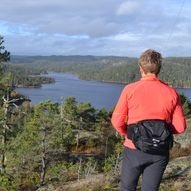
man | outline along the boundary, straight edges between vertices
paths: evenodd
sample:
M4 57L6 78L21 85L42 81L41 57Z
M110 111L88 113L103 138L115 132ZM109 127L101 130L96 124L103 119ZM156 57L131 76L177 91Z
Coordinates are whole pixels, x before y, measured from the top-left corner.
M112 116L112 125L121 135L125 136L124 148L121 172L121 176L120 191L136 191L137 183L140 175L142 175L142 191L158 191L162 177L169 159L169 151L165 154L149 154L137 149L133 143L128 137L127 131L128 125L136 123L143 120L152 120L156 119L163 120L170 124L171 124L171 132L174 134L179 134L184 132L186 128L185 118L179 97L175 90L157 78L161 68L162 60L161 54L153 50L149 49L141 55L139 61L140 72L142 77L139 81L127 85L122 92L119 99Z

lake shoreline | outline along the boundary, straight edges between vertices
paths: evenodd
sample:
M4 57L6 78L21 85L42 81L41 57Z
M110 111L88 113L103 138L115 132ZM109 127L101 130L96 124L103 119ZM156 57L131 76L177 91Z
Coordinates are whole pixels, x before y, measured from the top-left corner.
M69 74L73 75L79 79L81 80L88 81L92 81L109 84L112 84L127 85L131 83L123 82L112 81L102 80L88 79L84 79L82 78L78 75L74 73L70 72L59 72L51 71L47 71L47 72L45 75L44 73L39 75L36 75L36 77L39 76L37 77L42 76L47 76L51 73L67 74ZM46 83L42 83L38 86L19 86L16 88L41 88L43 84L50 84L55 83L55 79L54 78L54 82ZM175 87L171 86L172 88L177 89L183 89L181 88L187 89L191 89L191 87L186 87L188 86L182 87ZM170 86L167 82L163 81L166 83ZM33 77L35 77L34 74ZM140 78L141 80L141 77Z
M38 88L31 87L17 88L15 90L20 93L29 97L32 101L33 105L40 103L42 101L51 100L55 102L59 103L64 99L70 96L75 97L77 102L85 102L90 104L97 109L104 108L107 110L109 110L115 106L120 95L126 84L118 83L104 82L92 80L82 80L77 76L73 74L69 73L53 72L49 72L47 76L55 78L55 83L46 84L42 84L42 86ZM188 97L191 101L191 88L178 88L178 93L182 93Z

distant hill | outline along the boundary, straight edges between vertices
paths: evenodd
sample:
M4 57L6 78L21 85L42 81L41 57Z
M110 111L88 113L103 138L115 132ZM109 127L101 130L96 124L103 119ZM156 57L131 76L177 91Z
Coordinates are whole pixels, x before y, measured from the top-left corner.
M87 56L77 55L59 56L55 55L49 56L24 56L12 55L11 58L11 62L15 64L21 64L26 63L24 64L29 64L37 62L45 61L50 62L75 62L79 63L86 62L92 63L94 62L107 63L113 61L119 62L118 61L126 63L124 62L126 62L130 63L134 61L137 61L137 58L131 57L110 56L97 56L85 55Z
M58 56L54 55L50 56L18 56L16 55L11 57L11 66L15 65L25 67L35 68L35 70L46 71L65 72L69 72L79 76L81 79L103 81L110 82L129 83L135 81L140 77L139 73L139 69L137 63L139 58L130 57L108 56L93 56L89 55L85 56L76 55L66 56ZM163 59L163 66L159 77L171 85L175 87L191 87L191 57L169 57Z

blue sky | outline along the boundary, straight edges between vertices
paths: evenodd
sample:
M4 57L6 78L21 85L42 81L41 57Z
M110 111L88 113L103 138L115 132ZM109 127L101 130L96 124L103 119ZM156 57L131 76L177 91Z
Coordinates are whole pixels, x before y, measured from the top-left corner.
M191 56L191 1L187 0L95 0L6 0L1 0L0 13L0 34L4 37L6 49L12 54L23 55L105 55L128 56L139 56L145 49L152 48L158 50L165 56Z

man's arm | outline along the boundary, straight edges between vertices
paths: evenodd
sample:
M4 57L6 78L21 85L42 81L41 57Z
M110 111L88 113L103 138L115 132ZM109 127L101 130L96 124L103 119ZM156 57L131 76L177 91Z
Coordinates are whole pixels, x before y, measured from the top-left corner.
M127 97L127 92L125 87L121 94L116 106L112 115L112 117L111 121L114 128L122 135L126 135L126 124L128 112Z
M186 122L185 117L183 111L182 105L180 99L181 98L177 95L178 96L177 100L177 104L173 113L172 118L172 126L173 124L172 130L173 134L179 134L183 133L186 129Z

